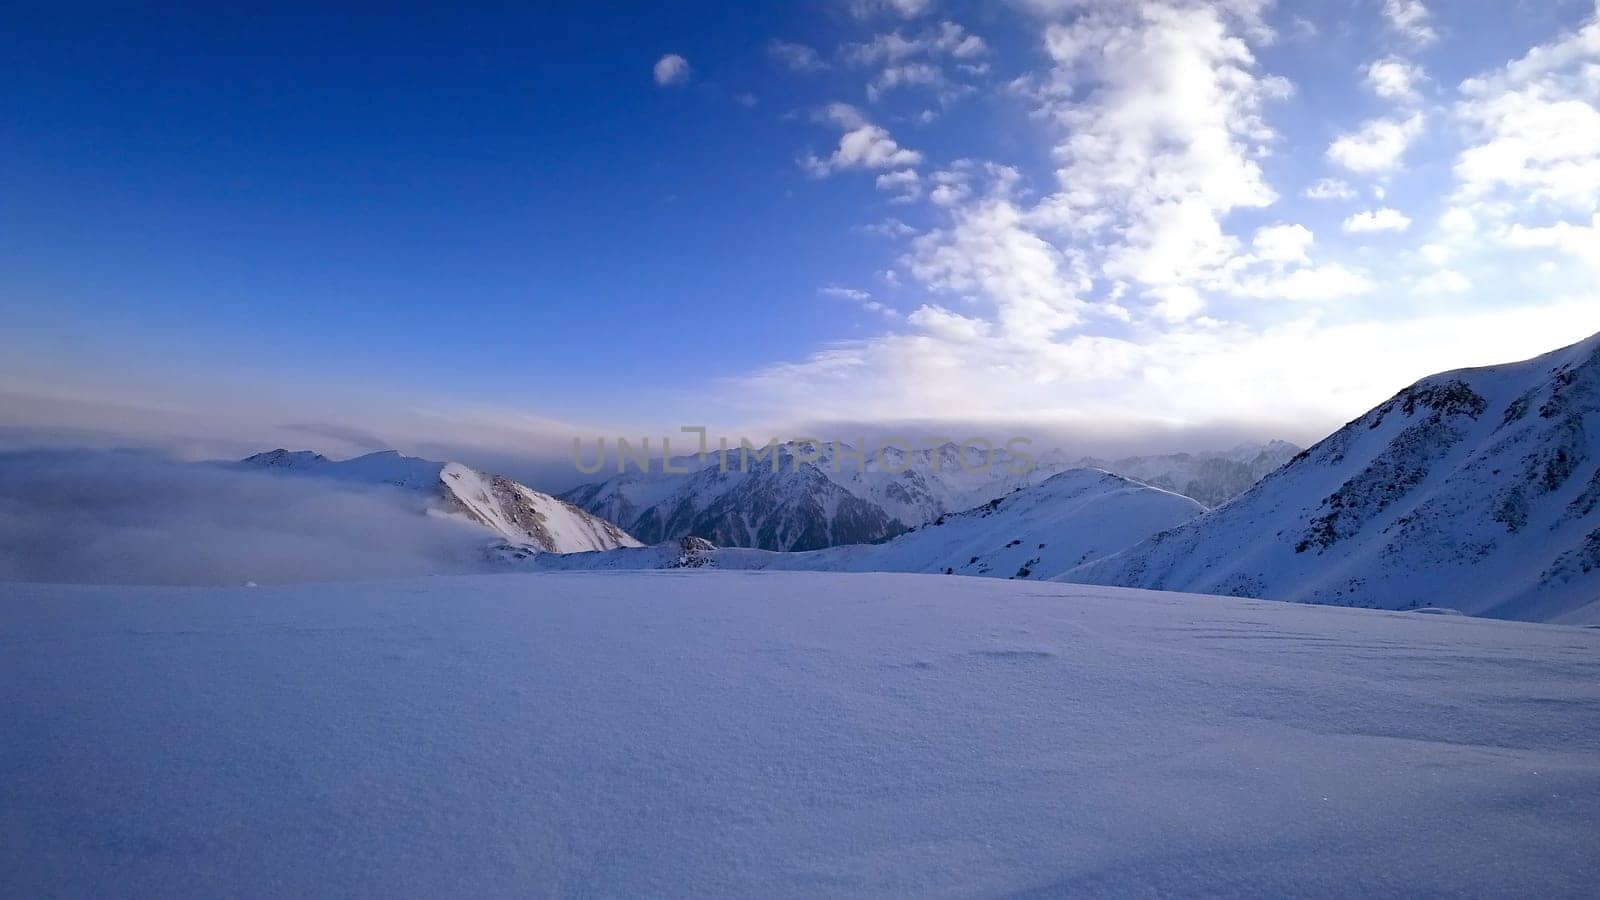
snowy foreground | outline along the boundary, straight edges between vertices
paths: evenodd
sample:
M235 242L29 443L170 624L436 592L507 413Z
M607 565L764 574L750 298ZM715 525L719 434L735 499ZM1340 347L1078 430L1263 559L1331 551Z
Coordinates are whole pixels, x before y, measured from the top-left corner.
M1600 879L1600 630L1086 587L933 576L658 571L435 578L380 584L218 590L0 585L0 895L654 895L1343 894L1591 895Z

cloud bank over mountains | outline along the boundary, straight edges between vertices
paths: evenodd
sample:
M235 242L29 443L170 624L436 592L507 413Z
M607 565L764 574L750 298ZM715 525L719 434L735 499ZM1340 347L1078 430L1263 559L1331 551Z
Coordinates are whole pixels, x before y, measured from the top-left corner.
M427 514L417 493L388 487L290 479L215 465L183 463L151 454L109 451L0 453L0 580L72 583L210 585L386 578L482 570L484 537L480 529L453 519Z

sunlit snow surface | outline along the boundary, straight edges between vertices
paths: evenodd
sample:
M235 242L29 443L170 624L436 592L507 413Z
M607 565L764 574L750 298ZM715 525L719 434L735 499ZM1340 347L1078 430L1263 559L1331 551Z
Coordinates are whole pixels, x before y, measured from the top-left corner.
M702 572L435 577L394 583L221 590L0 585L0 894L7 896L931 895L1452 893L1539 896L1591 894L1600 879L1600 630L1083 587L933 576Z

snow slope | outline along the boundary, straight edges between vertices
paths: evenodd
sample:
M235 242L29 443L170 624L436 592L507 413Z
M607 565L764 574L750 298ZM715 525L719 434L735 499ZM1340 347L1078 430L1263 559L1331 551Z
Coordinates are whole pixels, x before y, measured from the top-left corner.
M1599 336L1522 363L1446 373L1425 379L1343 428L1226 506L1109 559L1091 563L1064 576L1071 581L1372 607L1444 606L1475 615L1600 624L1600 366Z
M249 590L0 586L0 894L7 896L1153 896L1586 896L1600 876L1600 631L1044 583L902 575L695 572L477 577Z
M642 550L622 550L579 558L539 556L530 565L542 571L700 567L813 571L941 573L1011 578L1046 578L1059 575L1085 562L1115 553L1205 512L1197 501L1097 470L1079 469L1061 473L1038 485L1017 490L965 512L943 515L930 523L882 543L845 545L807 552L777 552L733 547L687 546L677 541Z
M369 484L390 485L423 492L438 503L438 511L463 517L490 529L509 543L551 553L573 553L639 546L638 542L617 526L558 499L536 491L506 477L482 473L458 463L442 463L384 451L338 462L310 451L292 452L280 449L245 458L239 465L250 468Z

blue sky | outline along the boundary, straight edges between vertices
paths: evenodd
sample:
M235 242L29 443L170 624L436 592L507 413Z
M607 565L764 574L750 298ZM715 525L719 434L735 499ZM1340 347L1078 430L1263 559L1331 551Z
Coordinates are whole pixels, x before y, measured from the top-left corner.
M0 39L8 80L0 140L0 314L0 419L12 433L164 440L193 452L290 442L341 453L383 445L463 448L506 457L564 446L573 434L658 433L692 423L737 432L948 421L978 430L1027 425L1098 437L1222 433L1311 440L1423 373L1526 356L1600 330L1594 286L1600 251L1600 28L1589 0L1502 3L1021 0L822 0L812 3L538 5L523 11L410 8L187 14L79 7L18 13Z

